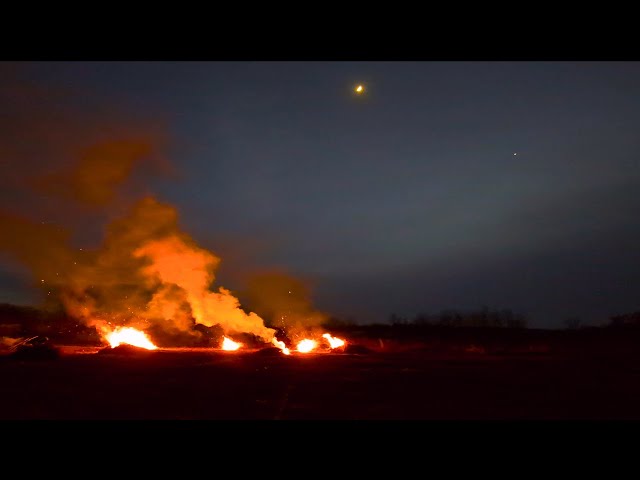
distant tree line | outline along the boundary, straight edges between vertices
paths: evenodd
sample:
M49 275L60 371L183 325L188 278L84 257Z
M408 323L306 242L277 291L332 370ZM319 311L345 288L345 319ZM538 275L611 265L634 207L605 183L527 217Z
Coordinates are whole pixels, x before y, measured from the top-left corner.
M516 313L509 309L491 309L486 306L480 309L471 311L445 310L437 314L420 313L411 318L400 316L394 313L389 316L389 323L396 326L403 325L436 326L445 327L478 327L501 328L526 328L527 324L527 320L523 314Z
M622 327L631 328L640 328L640 310L635 312L612 316L610 319L610 327L618 328Z
M600 327L609 328L615 328L638 329L640 328L640 311L636 311L636 312L614 315L610 317L608 323L600 325ZM573 330L580 329L585 327L580 318L576 317L571 317L564 321L565 329Z
M408 325L421 326L456 327L527 328L527 319L523 314L514 312L509 309L491 309L486 306L477 310L471 311L445 310L436 314L420 313L412 317L403 316L393 313L389 317L387 325L398 326ZM79 322L58 310L45 310L30 306L17 305L6 303L0 303L0 335L38 333L52 335L71 335L93 330L78 324ZM608 323L602 326L612 328L640 328L640 311L611 316ZM331 316L322 325L326 327L344 328L372 324L365 322L361 322L353 317L342 318ZM583 328L582 321L577 317L570 317L564 321L564 328L571 330Z

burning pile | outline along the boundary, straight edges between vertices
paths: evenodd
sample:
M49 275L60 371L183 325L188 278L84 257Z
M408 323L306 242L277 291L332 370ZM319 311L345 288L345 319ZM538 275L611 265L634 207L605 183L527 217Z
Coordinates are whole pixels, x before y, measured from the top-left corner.
M57 297L68 314L95 328L107 343L114 347L123 343L151 350L159 347L146 335L150 332L165 345L177 345L176 338L200 338L204 331L194 327L219 328L225 336L222 343L223 350L237 350L243 346L225 335L244 334L274 345L288 356L292 350L276 337L276 329L267 327L262 317L254 312L247 313L230 290L220 287L216 291L211 288L220 259L212 253L198 246L192 238L178 228L177 213L174 208L149 196L134 204L128 214L111 222L101 245L95 249L73 249L60 239L41 251L49 255L50 262L38 262L37 274L48 295ZM292 299L286 315L280 313L287 297L279 299L277 313L281 329L299 340L294 349L298 353L317 351L321 345L331 350L344 346L344 341L325 333L314 338L306 338L306 332L314 330L323 317L310 309L306 301ZM20 232L30 228L25 220L10 222L5 219L4 225ZM266 311L264 297L259 304Z
M235 351L241 348L243 344L234 341L230 339L225 336L224 338L223 336L223 341L221 346L222 350L229 351Z
M115 348L122 344L125 344L148 350L154 350L158 348L157 346L153 344L147 335L143 332L131 327L120 327L103 336L112 348Z
M283 341L281 341L277 340L274 336L273 340L273 344L282 351L282 353L286 355L290 355L290 350Z
M109 344L111 348L115 348L121 345L127 345L147 350L157 350L158 348L151 340L145 332L131 327L117 327L112 330L102 325L100 328L103 339ZM295 351L299 353L309 353L313 351L325 352L340 349L346 345L345 341L326 333L321 336L326 340L325 350L319 348L319 341L306 338L297 342ZM220 347L224 351L236 351L241 349L244 345L231 339L224 335ZM285 355L290 355L291 351L284 342L279 340L274 336L271 343L280 350Z
M345 348L346 343L344 340L334 337L327 333L325 333L320 337L327 341L322 344L318 341L310 338L304 338L296 342L295 351L299 353L321 352L332 351ZM290 355L291 351L283 341L278 341L275 336L272 343L286 355ZM325 348L321 348L323 345Z
M318 351L328 343L329 351L345 344L329 335L304 335L321 324L325 316L311 308L306 291L299 281L282 274L257 275L245 293L252 310L242 309L239 298L222 286L213 287L220 258L200 245L179 226L177 209L149 195L131 199L140 191L148 191L148 186L140 183L148 178L148 172L165 173L173 171L157 148L161 143L156 131L134 126L128 129L116 128L127 121L117 118L115 124L86 121L74 111L51 112L65 103L57 100L40 106L43 120L55 118L55 125L42 124L36 131L23 121L24 111L32 111L33 103L17 104L7 114L7 125L15 125L15 131L0 133L0 151L12 153L0 165L10 166L0 176L0 187L6 178L22 188L12 190L11 202L0 206L0 252L7 252L30 269L48 307L63 310L68 317L94 328L111 347L126 344L149 350L167 346L213 345L224 334L221 346L225 350L238 350L246 346L233 340L234 335L249 336L266 345L274 345L285 354ZM88 241L95 232L94 219L107 219L101 241ZM276 328L301 341L294 346L288 346L276 336ZM23 131L30 133L29 142L15 141ZM50 131L66 134L51 137ZM116 133L116 138L104 137Z

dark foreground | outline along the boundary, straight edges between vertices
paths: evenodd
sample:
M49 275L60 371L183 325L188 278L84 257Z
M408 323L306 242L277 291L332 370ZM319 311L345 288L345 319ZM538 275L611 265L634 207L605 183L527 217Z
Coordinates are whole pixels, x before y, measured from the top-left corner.
M638 356L620 352L576 353L532 352L516 354L492 354L472 349L446 354L417 348L405 351L352 354L267 355L259 352L229 352L194 350L148 352L123 355L81 354L67 349L60 358L49 360L20 360L0 357L0 419L409 419L640 419L640 362Z

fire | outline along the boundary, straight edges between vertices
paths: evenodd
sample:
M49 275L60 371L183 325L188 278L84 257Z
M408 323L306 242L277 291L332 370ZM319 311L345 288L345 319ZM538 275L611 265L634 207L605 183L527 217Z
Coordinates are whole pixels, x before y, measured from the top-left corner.
M222 345L221 347L223 350L232 351L238 350L242 345L243 344L234 341L230 339L225 336L223 339Z
M132 327L119 327L104 336L112 348L114 348L122 344L127 344L149 350L156 350L158 347L154 345L145 333Z
M297 345L297 351L303 353L307 353L311 351L316 348L317 344L317 342L313 340L307 339L302 339Z
M344 346L345 345L345 341L336 337L332 337L329 333L326 333L321 336L324 338L328 341L331 349L333 349Z
M290 351L286 346L284 342L278 340L274 337L272 341L272 342L276 347L281 349L282 353L284 353L286 355L290 355Z

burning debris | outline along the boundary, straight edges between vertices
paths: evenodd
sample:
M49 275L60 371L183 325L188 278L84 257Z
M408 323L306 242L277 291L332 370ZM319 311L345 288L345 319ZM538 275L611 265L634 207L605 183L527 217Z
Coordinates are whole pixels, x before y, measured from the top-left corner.
M286 346L284 342L278 340L274 337L272 341L273 345L274 345L279 349L280 349L282 353L286 355L290 355L290 349Z
M125 353L135 352L141 350L157 350L158 348L144 331L131 327L112 327L105 322L95 321L94 325L101 334L104 341L110 345L104 351L119 349L117 350ZM297 353L323 352L332 351L336 349L344 350L346 342L343 340L326 333L320 337L326 341L328 347L323 349L319 347L319 341L307 338L298 341L294 350ZM228 337L223 335L220 345L220 349L224 351L237 351L245 347L247 344L235 341ZM292 352L285 342L279 340L274 336L272 340L272 345L277 348L267 347L268 350L278 352L279 354L290 355Z
M317 342L313 340L309 339L304 339L297 343L297 345L296 350L301 353L306 353L310 352L316 348L317 346Z
M156 345L154 345L145 333L132 327L120 327L105 335L105 338L113 349L121 344L125 344L148 350L154 350L158 348Z
M300 353L321 352L332 351L336 349L343 349L346 344L344 340L334 337L327 333L325 333L320 337L326 340L327 348L321 348L318 340L307 338L297 341L294 351ZM273 344L282 351L285 355L291 355L291 349L287 347L284 341L279 341L274 336Z
M327 333L326 333L321 336L326 339L329 343L330 349L334 349L346 346L345 345L345 341L341 339L334 337Z
M229 351L235 351L241 348L243 345L230 339L225 336L223 339L221 346L222 350Z
M323 341L305 338L297 342L296 351L300 353L308 353L314 351L323 351L344 350L346 344L345 340L335 337L328 333L323 333L320 337Z
M287 343L274 337L272 344L277 348L269 347L261 349L258 353L266 355L283 354L288 356L292 354L322 353L326 353L336 351L346 352L348 346L351 350L353 346L347 344L345 340L335 337L325 333L319 337L326 340L325 345L320 340L316 340L309 338L304 338L295 343L295 348L287 346Z

